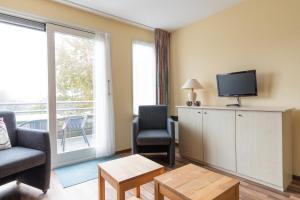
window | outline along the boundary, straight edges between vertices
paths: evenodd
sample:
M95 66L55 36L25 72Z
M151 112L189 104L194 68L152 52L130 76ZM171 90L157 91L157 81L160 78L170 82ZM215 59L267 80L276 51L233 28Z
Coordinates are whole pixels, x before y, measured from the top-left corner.
M9 110L14 111L16 115L17 125L22 127L48 130L47 124L48 120L47 108L48 96L47 67L47 51L46 34L43 29L33 27L33 24L29 27L25 24L21 26L17 25L11 21L9 23L5 21L2 15L0 15L0 21L3 21L7 23L0 22L0 53L1 57L0 62L0 69L1 73L0 84L0 110Z
M133 110L134 114L138 114L138 107L141 105L156 105L156 74L155 55L155 51L154 44L150 43L147 43L139 41L134 41L133 44L133 102Z

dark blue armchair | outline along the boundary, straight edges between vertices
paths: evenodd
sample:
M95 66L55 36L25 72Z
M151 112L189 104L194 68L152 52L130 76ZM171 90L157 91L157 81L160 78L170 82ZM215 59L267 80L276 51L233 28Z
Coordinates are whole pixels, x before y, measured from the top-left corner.
M0 150L0 185L16 180L20 183L24 183L40 189L45 193L46 193L49 187L50 180L51 162L51 156L49 135L47 131L23 128L16 127L16 123L15 114L12 112L0 112L0 116L4 121L6 125L12 147L4 150Z
M167 152L168 157L170 166L173 166L175 163L175 131L174 122L172 118L168 117L167 112L167 106L162 105L158 106L139 106L139 115L133 120L132 127L132 153L150 153Z

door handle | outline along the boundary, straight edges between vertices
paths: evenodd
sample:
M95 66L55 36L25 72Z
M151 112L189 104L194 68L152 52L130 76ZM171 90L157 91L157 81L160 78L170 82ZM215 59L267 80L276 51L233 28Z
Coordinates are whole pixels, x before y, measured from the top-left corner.
M238 114L239 117L243 117L243 115L242 114Z

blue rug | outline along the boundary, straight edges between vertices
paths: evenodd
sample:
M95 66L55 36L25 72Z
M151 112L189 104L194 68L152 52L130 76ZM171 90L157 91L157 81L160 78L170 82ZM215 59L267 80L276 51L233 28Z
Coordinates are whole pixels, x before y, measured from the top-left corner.
M92 160L75 164L67 166L62 167L55 169L55 172L60 182L64 188L79 184L90 180L97 179L98 177L98 170L97 165L100 163L111 160L119 158L120 157L115 155L115 156L106 157L99 159Z

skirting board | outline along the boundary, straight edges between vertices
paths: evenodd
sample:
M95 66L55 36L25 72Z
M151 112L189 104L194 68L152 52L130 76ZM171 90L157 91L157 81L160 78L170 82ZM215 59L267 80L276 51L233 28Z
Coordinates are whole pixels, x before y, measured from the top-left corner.
M275 185L258 180L241 174L218 167L204 162L195 160L195 159L190 158L186 156L184 156L180 155L184 158L192 162L202 164L200 165L205 166L214 170L227 173L228 174L241 178L246 181L254 185L259 185L257 186L264 187L270 189L277 190L283 192L284 192L283 188L280 187Z
M131 153L131 148L127 148L129 149L119 150L121 151L116 151L116 154Z
M293 176L293 180L300 181L300 176L294 175Z

